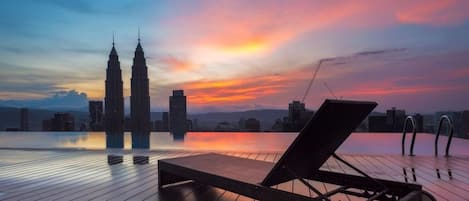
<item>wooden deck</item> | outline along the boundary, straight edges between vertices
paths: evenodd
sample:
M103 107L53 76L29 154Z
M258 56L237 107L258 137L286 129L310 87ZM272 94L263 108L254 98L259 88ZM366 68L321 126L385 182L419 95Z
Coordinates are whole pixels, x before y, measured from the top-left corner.
M189 200L216 201L243 201L252 199L219 189L195 183L188 183L178 187L169 188L163 192L158 192L157 183L157 160L160 159L198 154L197 152L181 151L154 151L147 153L148 159L148 164L134 164L134 154L130 153L123 153L123 162L113 165L108 165L108 154L103 151L75 151L53 150L22 150L0 149L0 200L136 200L155 200L166 201ZM469 200L469 156L455 156L448 158L427 156L403 157L399 155L360 155L340 154L346 160L373 176L380 178L408 182L415 182L421 184L439 200ZM241 153L229 152L224 154L259 160L276 162L281 153ZM298 181L279 184L276 188L314 197L314 193L310 191ZM350 173L354 172L331 157L322 168L328 170ZM324 192L335 187L331 185L310 181L314 186ZM333 200L360 200L350 196L336 195ZM145 158L135 158L139 161L145 161Z

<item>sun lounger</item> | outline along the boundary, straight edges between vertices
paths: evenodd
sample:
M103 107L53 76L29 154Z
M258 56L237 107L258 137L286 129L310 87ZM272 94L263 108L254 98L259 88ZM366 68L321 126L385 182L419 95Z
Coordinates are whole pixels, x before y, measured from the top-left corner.
M421 185L376 179L371 177L353 166L335 154L337 149L376 106L376 102L370 102L335 100L326 100L284 153L277 163L268 162L235 157L212 153L199 155L159 160L158 165L159 190L169 186L176 186L182 182L192 181L220 188L259 200L297 201L329 200L330 196L339 193L365 198L369 200L422 200L423 193ZM314 198L277 189L272 186L296 179L300 181L316 194ZM322 170L320 168L331 156L355 170L360 176ZM306 179L338 185L339 188L322 193L309 183Z

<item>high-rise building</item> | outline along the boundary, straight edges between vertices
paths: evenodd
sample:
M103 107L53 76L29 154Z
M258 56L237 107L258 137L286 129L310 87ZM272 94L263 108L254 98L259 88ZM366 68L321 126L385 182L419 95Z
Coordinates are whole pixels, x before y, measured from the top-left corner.
M386 123L387 117L388 116L382 115L371 115L373 116L368 116L368 131L371 132L388 132L389 130L389 129Z
M24 131L28 131L29 129L29 110L26 108L21 108L20 111L20 130Z
M469 139L469 110L466 110L462 112L462 137L467 139L468 137Z
M167 112L163 112L162 115L162 127L163 131L168 132L169 130L169 113Z
M293 122L299 122L301 118L301 114L306 111L305 106L305 104L300 102L301 101L294 101L291 103L289 103L289 111L288 118Z
M170 132L174 135L184 135L187 131L187 115L186 100L186 96L184 96L184 91L182 90L173 90L173 94L169 98L169 125Z
M106 132L119 134L123 132L124 110L123 86L121 69L119 60L118 55L115 48L114 41L113 46L109 56L108 65L106 72L105 91L105 122Z
M132 134L132 148L149 148L149 138L151 121L150 118L150 106L149 85L148 72L145 58L143 49L140 42L140 36L139 36L137 45L134 56L132 69L131 86L131 96L130 100L131 110Z
M442 116L444 115L448 116L452 124L453 128L453 133L454 137L464 138L468 138L467 134L467 130L469 121L468 120L469 111L444 111L442 112L437 112L434 119L435 123L433 124L437 127L435 127L435 131L438 131L439 123L441 119ZM448 135L449 128L448 125L447 121L444 121L441 126L440 130L440 134L443 135Z
M112 45L112 47L107 65L106 73L105 90L105 106L104 125L106 133L107 141L106 139L107 147L112 148L123 148L124 114L124 109L123 86L122 75L118 55L115 48L114 39Z
M89 101L89 129L93 131L102 131L103 129L103 102L101 101Z
M416 128L415 127L416 131L417 132L423 132L424 128L424 119L423 115L417 113L417 114L414 115L414 117L416 125L415 124Z
M292 132L292 131L296 132L301 130L306 124L311 117L313 116L313 112L306 110L305 105L305 104L299 101L292 101L289 105L289 110L288 117L284 118L283 126L283 130L286 131Z
M67 113L55 113L53 118L51 119L45 120L44 119L42 123L43 131L74 131L75 129L75 123L74 118L71 114Z
M406 113L405 110L397 110L394 106L391 110L387 110L386 113L386 123L389 127L389 131L394 132L402 132L404 123L406 117Z
M259 132L260 130L260 121L254 118L249 118L246 120L245 121L244 126L245 124L244 131L253 132Z

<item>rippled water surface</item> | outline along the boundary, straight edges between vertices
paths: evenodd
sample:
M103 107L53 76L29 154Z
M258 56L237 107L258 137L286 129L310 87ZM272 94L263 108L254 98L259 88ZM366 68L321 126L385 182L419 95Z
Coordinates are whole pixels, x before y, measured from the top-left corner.
M165 132L152 132L150 138L150 148L153 150L205 150L228 151L281 151L285 150L298 134L292 133L246 133L238 132L234 133L220 132L199 132L187 133L183 140L174 140L172 134ZM104 132L0 132L0 148L28 148L51 149L71 148L78 149L106 149L106 137ZM338 152L345 153L380 154L392 153L395 154L400 154L401 150L401 134L397 133L353 133L340 148ZM419 133L416 138L415 153L429 155L433 154L434 146L434 134L429 134ZM469 140L454 138L451 148L451 153L458 154L469 155ZM124 138L125 144L125 149L131 149L131 137L130 133L126 133ZM447 137L440 137L439 150L443 155ZM406 152L408 152L410 138L410 134L407 139Z

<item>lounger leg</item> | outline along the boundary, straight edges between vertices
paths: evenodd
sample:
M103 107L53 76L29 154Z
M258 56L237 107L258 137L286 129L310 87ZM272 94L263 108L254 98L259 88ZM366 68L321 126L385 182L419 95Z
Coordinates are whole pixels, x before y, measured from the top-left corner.
M160 169L159 171L158 169L158 188L161 189L165 185L181 182L186 181L188 181L188 179L175 175L172 174Z

